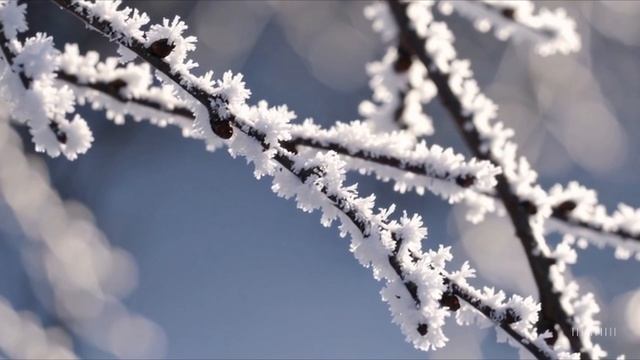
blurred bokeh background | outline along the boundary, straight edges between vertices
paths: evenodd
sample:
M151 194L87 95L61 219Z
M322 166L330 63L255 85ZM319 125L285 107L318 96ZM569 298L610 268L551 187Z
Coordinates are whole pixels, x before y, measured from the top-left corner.
M201 143L181 137L178 130L129 121L120 127L106 120L103 113L82 109L97 139L89 152L73 162L33 154L29 161L46 173L63 199L85 204L109 242L132 255L124 257L131 293L121 301L132 315L128 320L97 326L104 341L98 344L72 332L73 348L82 358L145 356L179 358L513 358L517 352L505 344L496 344L494 330L448 326L449 346L437 352L421 353L405 342L378 293L381 286L354 259L335 229L323 229L316 214L299 213L292 202L274 197L267 180L256 181L245 162L232 159L223 151L207 153ZM576 55L540 58L525 45L515 45L475 31L470 23L454 15L448 18L461 57L471 59L477 80L500 107L499 118L515 129L521 152L536 166L545 187L575 179L599 192L600 200L611 209L620 201L640 207L640 122L638 116L640 101L640 2L622 1L543 2L547 8L562 6L576 19L584 48ZM262 98L273 104L286 104L297 113L299 120L310 117L325 125L358 118L358 103L370 96L364 64L380 58L385 48L362 14L367 2L299 1L135 1L130 4L148 12L153 22L180 15L200 41L194 56L204 70L243 72L254 102ZM469 259L481 275L475 284L496 286L508 291L531 295L535 290L522 252L506 220L492 217L477 227L466 223L462 212L431 195L396 194L390 185L355 175L363 194L377 193L379 206L395 205L423 215L430 232L424 247L452 245L455 265ZM594 293L601 307L602 327L617 328L616 336L595 338L613 357L625 352L629 358L640 358L640 265L636 260L616 261L611 250L580 249L578 262L571 270L583 289ZM0 200L0 293L16 309L33 311L46 325L67 327L46 297L46 282L38 281L28 255L34 246L29 234L18 226L10 209ZM29 3L30 32L45 31L53 36L59 49L67 42L78 42L82 51L97 49L104 55L115 55L115 47L48 2L34 1ZM449 119L437 101L427 107L435 122L436 134L427 141L451 146L467 154ZM25 149L33 153L28 139Z

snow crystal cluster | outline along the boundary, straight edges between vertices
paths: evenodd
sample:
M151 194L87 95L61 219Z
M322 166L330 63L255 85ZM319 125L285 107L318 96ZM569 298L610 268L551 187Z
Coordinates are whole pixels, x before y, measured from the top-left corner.
M558 184L551 188L549 192L550 201L553 205L556 213L560 218L549 219L546 229L573 235L578 238L577 245L582 248L586 248L590 242L599 247L609 246L615 249L615 256L620 259L627 259L633 256L640 261L640 213L640 209L634 208L625 204L619 204L617 210L610 215L607 211L605 206L599 203L596 191L587 188L575 182L571 182L565 187Z
M365 174L374 173L378 179L385 181L393 180L395 190L402 192L414 190L420 194L426 189L454 203L471 194L491 191L496 184L495 177L501 171L489 162L472 159L466 162L462 155L454 153L451 148L445 149L437 145L428 146L423 139L416 144L403 141L404 137L400 132L382 133L374 133L366 123L355 121L348 123L339 122L326 131L309 119L300 126L293 127L291 131L294 138L304 144L313 144L305 151L314 151L318 148L343 150L348 156L343 157L347 167Z
M187 137L192 135L192 122L191 114L183 111L179 113L173 111L178 108L185 108L185 103L179 100L168 86L155 86L150 66L146 63L140 64L129 63L125 66L120 66L118 58L110 57L101 62L98 52L91 51L84 55L80 54L78 46L74 44L67 44L64 51L60 57L60 66L56 80L62 86L66 85L71 87L77 98L79 104L89 103L95 111L104 107L108 119L112 120L117 124L123 124L127 115L132 117L136 121L147 120L153 124L163 127L167 125L175 125L182 129L183 135ZM148 105L155 104L157 108Z
M40 32L22 42L14 38L18 33L26 30L27 26L24 18L25 4L18 5L15 1L0 2L0 17L3 21L2 30L3 34L0 39L5 66L10 67L2 72L6 86L6 97L14 120L24 123L28 125L37 151L44 152L53 157L63 154L70 160L87 151L94 139L85 121L77 113L70 119L67 115L75 113L75 97L70 88L54 86L55 72L59 65L59 52L54 47L52 38Z
M567 54L578 51L581 46L580 39L576 31L575 21L569 17L563 8L558 8L554 11L541 7L536 14L534 4L528 0L459 0L451 1L447 0L438 2L438 8L442 14L449 15L454 12L472 21L475 28L481 32L487 32L493 29L496 37L501 40L512 39L517 42L529 42L533 44L537 53L542 56L547 56L555 54Z
M113 40L118 41L123 40L126 44L130 44L132 40L143 42L144 31L140 28L150 22L150 20L147 14L130 7L120 8L122 4L122 0L111 1L72 0L76 5L85 9L93 16L109 23L114 32L109 35L114 36Z
M416 137L431 135L433 131L432 119L423 110L423 105L429 103L436 93L435 86L428 78L426 69L421 62L413 59L408 54L400 55L397 47L390 47L382 59L367 65L367 71L371 78L369 84L373 92L373 101L365 100L359 105L359 112L374 131L382 133L399 130L406 130L410 136L408 137L409 141ZM408 65L402 63L408 61Z
M360 104L359 111L374 132L383 133L399 130L403 130L400 134L407 134L405 141L411 142L414 138L433 134L433 125L431 119L423 110L423 105L429 103L436 93L435 87L428 77L427 70L421 62L416 59L402 46L394 44L387 49L386 53L382 59L367 65L367 71L370 77L369 85L373 92L373 101L366 100ZM365 7L365 15L372 20L374 30L380 33L384 42L397 41L397 31L392 19L385 10L385 4L375 3Z
M589 352L590 356L595 359L604 358L608 355L599 345L592 342L592 335L597 334L599 329L601 329L601 322L593 317L600 312L600 307L596 302L593 293L589 292L583 295L579 295L579 285L575 281L570 279L570 274L568 274L568 266L575 263L577 259L577 254L574 249L575 238L570 235L565 235L562 240L553 250L550 255L550 258L555 260L554 264L550 266L550 278L555 291L560 295L560 301L563 307L571 317L573 322L572 326L576 331L585 350ZM566 352L570 349L567 338L563 336L556 344L555 348Z

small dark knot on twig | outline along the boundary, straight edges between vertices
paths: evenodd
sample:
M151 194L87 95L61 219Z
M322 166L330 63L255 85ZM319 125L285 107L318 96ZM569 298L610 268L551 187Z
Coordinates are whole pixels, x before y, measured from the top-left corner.
M466 175L462 176L460 176L456 177L455 181L457 185L464 188L468 188L474 185L476 179L472 176Z
M460 309L460 303L458 297L450 293L444 293L441 298L439 302L441 307L446 307L451 311L456 311Z
M164 58L172 52L175 47L173 43L170 44L168 39L164 38L166 39L161 39L157 40L150 45L149 48L150 53L160 58Z
M562 217L565 217L577 207L577 203L571 200L567 200L555 206L553 210L555 214L556 214Z
M513 8L503 8L501 12L502 16L508 19L512 20L514 19L515 11Z
M518 315L514 309L510 308L508 308L505 312L503 320L502 319L503 323L510 325L521 320L520 316Z
M290 153L297 154L297 150L296 146L293 142L285 141L281 141L280 143L281 147L290 152Z
M399 39L397 50L397 58L393 65L395 72L399 73L403 73L409 70L412 64L412 53L411 48L409 44L409 40L405 36L401 35Z
M538 210L535 204L528 200L523 200L525 201L520 202L520 206L530 215L534 215L536 214Z
M324 175L324 171L321 167L317 166L313 166L315 167L306 168L302 169L298 174L298 176L304 184L311 176L321 177Z
M426 335L428 331L428 327L427 324L419 324L417 328L418 333L422 336L424 336Z
M67 134L63 131L62 131L59 126L57 122L51 121L49 124L49 126L52 131L56 137L57 140L62 144L66 144L68 139Z
M410 53L402 47L398 47L398 56L396 60L393 65L393 67L396 73L403 73L408 71L412 64L412 59Z
M107 86L109 93L114 94L119 94L120 90L125 87L127 86L127 82L121 79L115 79L108 83L107 82Z
M233 128L230 123L229 121L223 120L219 120L217 121L211 121L210 125L211 125L212 130L215 134L223 139L230 139L233 134Z

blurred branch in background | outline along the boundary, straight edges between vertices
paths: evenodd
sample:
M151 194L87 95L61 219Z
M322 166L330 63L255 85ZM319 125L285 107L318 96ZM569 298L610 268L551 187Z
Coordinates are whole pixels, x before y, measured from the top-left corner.
M55 313L65 326L103 350L121 358L155 356L162 353L164 334L156 324L145 318L128 310L120 300L134 288L137 276L134 260L122 249L112 247L102 233L96 226L89 210L76 202L64 202L50 185L45 168L39 159L26 157L23 153L21 142L15 131L11 129L5 120L0 125L1 142L0 189L4 201L11 208L16 219L29 239L35 242L20 244L20 248L30 279L38 290L36 293L49 311ZM24 344L18 335L13 341L6 340L7 349L15 349L8 356L22 358L40 358L45 354L43 349L34 343L40 340L36 337ZM2 332L12 332L11 321L2 322ZM46 355L55 358L60 354L56 351ZM61 338L63 348L70 348ZM57 346L54 337L52 346Z

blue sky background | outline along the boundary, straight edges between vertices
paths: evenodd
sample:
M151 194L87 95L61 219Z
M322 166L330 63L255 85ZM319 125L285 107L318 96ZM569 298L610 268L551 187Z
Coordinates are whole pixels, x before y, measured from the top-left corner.
M505 344L496 344L494 331L449 326L451 341L446 349L424 355L405 342L379 295L380 286L366 269L359 266L335 228L323 229L317 215L298 212L293 203L273 196L268 179L254 180L250 166L222 151L207 153L201 143L181 137L178 130L131 122L119 127L105 120L103 113L82 110L97 138L89 152L72 163L62 158L46 160L54 185L63 197L87 204L111 242L133 254L139 268L139 285L124 302L132 309L160 324L167 336L166 357L174 358L511 358L516 352ZM597 27L590 4L573 4L568 9L577 19L587 49L568 60L556 57L539 61L526 50L475 32L467 22L451 17L460 55L471 59L479 81L499 105L507 102L507 114L500 119L522 131L523 151L541 171L541 183L546 186L575 179L598 190L602 201L611 209L619 200L640 207L638 96L640 92L639 47ZM356 119L358 102L370 96L364 68L352 66L359 59L373 61L385 50L360 13L366 3L288 2L275 5L219 2L157 1L134 3L151 14L152 23L179 13L202 43L194 55L203 68L220 74L229 68L244 73L254 101L265 99L274 104L287 103L301 119L312 117L322 124ZM468 259L480 269L499 269L477 279L476 285L496 285L508 291L521 291L530 285L523 256L514 238L511 247L496 245L490 228L469 243L459 241L461 230L449 205L435 197L393 193L391 185L356 176L362 194L377 193L379 207L396 203L400 209L423 214L430 233L424 248L445 244L454 246L454 266ZM616 327L626 335L598 339L613 356L626 351L628 358L640 357L638 336L628 336L625 296L640 289L637 260L615 261L610 250L579 250L579 264L572 270L578 280L601 300L603 326ZM562 120L562 115L579 98L604 104L622 131L623 140L600 134L595 140L624 142L624 148L601 147L597 152L611 151L623 158L611 166L576 159L581 148L563 149L563 139L553 136L558 126L573 129L572 138L589 146L595 125L583 116ZM5 229L0 236L0 291L16 308L33 310L53 325L56 319L37 303L17 252L24 242L23 234ZM29 3L32 29L53 34L60 49L64 42L79 42L82 50L99 49L105 54L115 54L115 48L97 34L83 30L78 21L46 2ZM328 22L319 29L345 29L344 38L332 33L310 50L286 32L313 23L316 17ZM437 103L429 106L437 132L429 141L450 145L466 153L446 115ZM552 75L574 68L577 63L591 75L586 79L579 72L567 82L546 87L534 69L541 68ZM76 352L84 357L110 357L76 337ZM331 67L346 68L332 73L308 58L330 49ZM492 246L501 246L494 259L472 255L478 245L492 255ZM554 106L539 105L549 88L556 90ZM236 52L224 50L224 44L255 39ZM514 266L511 272L499 267L506 262ZM5 207L0 211L7 220L11 215ZM517 118L525 108L529 118Z

